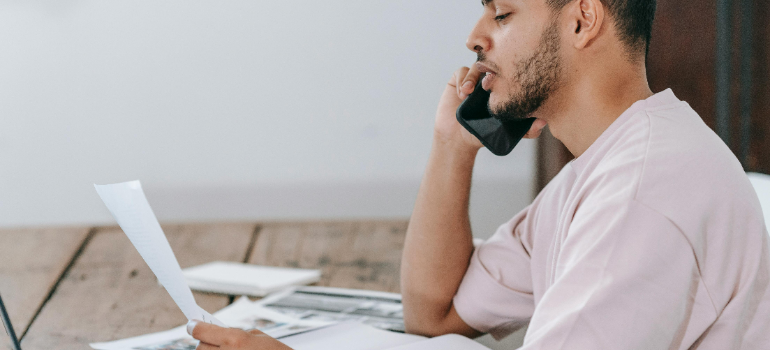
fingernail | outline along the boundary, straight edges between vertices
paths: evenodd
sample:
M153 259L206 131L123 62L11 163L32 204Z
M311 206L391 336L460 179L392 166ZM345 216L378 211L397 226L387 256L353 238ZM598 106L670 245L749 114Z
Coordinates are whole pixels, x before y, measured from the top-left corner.
M472 89L473 87L473 83L471 81L467 81L462 85L462 89L465 90Z
M195 328L199 321L197 320L190 320L187 324L186 329L188 334L192 336L194 328Z

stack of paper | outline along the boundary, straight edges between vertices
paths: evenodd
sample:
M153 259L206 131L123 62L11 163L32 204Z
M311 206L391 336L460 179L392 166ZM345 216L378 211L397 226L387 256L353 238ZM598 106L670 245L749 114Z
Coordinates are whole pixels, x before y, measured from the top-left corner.
M190 288L200 291L236 295L264 296L270 293L281 290L287 287L309 284L319 281L321 276L321 271L304 269L272 267L254 265L231 262L214 262L185 269L183 274Z
M400 294L375 291L312 286L314 287L297 287L273 294L257 302L267 308L299 319L310 320L342 322L352 320L381 329L403 333L405 329L403 321L403 308Z

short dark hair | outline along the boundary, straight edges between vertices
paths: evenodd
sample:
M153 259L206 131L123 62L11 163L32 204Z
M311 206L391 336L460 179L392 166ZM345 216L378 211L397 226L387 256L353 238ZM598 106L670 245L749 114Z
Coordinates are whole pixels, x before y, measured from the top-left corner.
M631 55L641 54L646 55L649 50L649 46L652 34L652 27L655 15L656 7L656 0L600 0L606 7L609 14L613 19L620 39L626 46ZM546 0L547 4L554 10L559 10L568 4L577 0Z

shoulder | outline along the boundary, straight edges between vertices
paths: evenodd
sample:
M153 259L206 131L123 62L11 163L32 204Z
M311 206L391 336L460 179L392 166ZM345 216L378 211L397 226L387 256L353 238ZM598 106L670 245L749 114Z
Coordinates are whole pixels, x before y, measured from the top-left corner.
M697 113L684 101L638 112L624 122L604 144L603 156L595 161L584 185L592 190L611 191L617 196L622 194L625 200L635 200L666 215L668 211L661 207L665 204L672 205L677 202L694 200L696 195L708 200L754 196L753 190L738 160L717 135L705 124ZM736 192L726 193L725 189Z
M636 201L660 213L679 225L691 227L706 216L723 215L738 208L752 217L761 217L761 210L755 193L741 165L731 151L686 102L678 102L655 108L649 108L636 113L625 121L602 146L603 156L595 160L582 185L585 196L582 201L603 207L620 205L632 201Z
M687 104L683 103L679 108L646 111L650 135L637 189L634 198L639 202L663 215L678 227L691 243L695 253L701 260L708 249L712 258L726 259L738 252L738 256L757 257L752 246L762 246L766 233L764 221L758 198L739 161L724 143Z
M759 205L754 191L740 163L731 151L717 135L705 124L697 113L685 102L674 108L646 111L645 115L649 122L649 136L635 198L642 203L668 216L674 220L684 215L690 215L697 212L712 215L717 210L725 205L742 207L746 209L758 209ZM692 213L682 209L684 205L693 208Z

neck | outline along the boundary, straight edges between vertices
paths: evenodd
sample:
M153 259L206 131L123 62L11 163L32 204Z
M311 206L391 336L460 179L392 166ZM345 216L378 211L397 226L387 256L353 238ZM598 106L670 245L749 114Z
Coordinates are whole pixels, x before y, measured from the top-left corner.
M629 68L632 63L625 63L615 67L609 66L596 67L595 74L588 72L581 72L581 78L571 81L553 94L552 105L544 109L543 117L548 123L551 133L564 144L575 157L582 155L617 118L637 101L646 99L653 95L646 78L646 71L642 63Z

